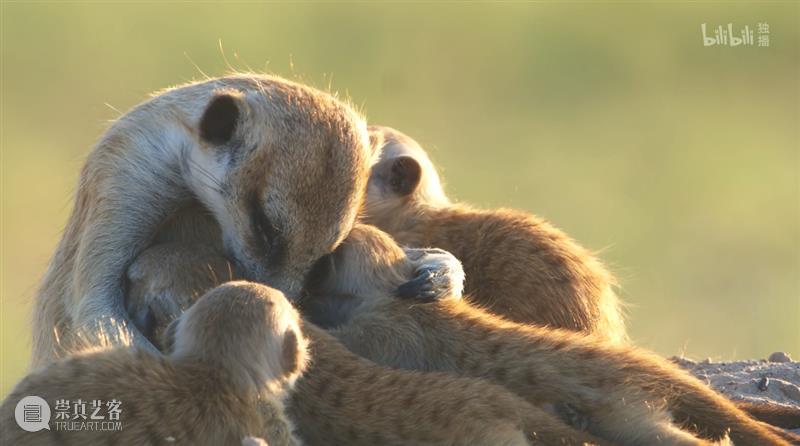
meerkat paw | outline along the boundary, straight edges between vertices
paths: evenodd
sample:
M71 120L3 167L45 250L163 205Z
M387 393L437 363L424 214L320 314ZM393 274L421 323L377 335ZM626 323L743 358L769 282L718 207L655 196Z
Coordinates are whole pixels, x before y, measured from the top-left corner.
M444 250L436 248L417 249L413 248L404 248L408 259L415 264L414 278L398 287L395 294L400 298L418 299L424 301L434 301L445 298L461 299L463 293L465 274L460 261L450 253Z

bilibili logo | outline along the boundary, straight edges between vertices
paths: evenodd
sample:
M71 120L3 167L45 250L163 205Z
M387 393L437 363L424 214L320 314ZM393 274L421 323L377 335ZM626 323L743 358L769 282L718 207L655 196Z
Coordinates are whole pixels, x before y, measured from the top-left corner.
M701 30L704 47L715 46L727 46L731 47L748 46L769 47L770 43L769 37L770 31L768 23L759 23L754 28L747 24L743 27L734 26L734 23L729 23L725 26L720 25L712 30L708 29L707 24L702 22ZM755 31L757 31L757 39L756 36Z

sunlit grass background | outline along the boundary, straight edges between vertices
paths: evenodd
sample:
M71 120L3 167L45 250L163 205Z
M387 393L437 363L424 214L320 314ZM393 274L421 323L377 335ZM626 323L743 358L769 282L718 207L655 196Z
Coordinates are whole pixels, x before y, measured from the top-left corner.
M800 356L800 222L798 106L800 102L799 19L798 4L755 2L748 4L696 3L635 5L630 3L405 5L341 4L2 3L2 281L0 396L24 374L30 345L29 312L35 289L70 210L71 198L82 161L109 121L157 89L233 68L266 70L336 91L361 106L371 122L392 125L419 139L442 167L451 196L485 207L511 206L545 216L591 249L596 249L620 277L634 341L660 352L721 359L762 357L778 349ZM770 24L770 47L703 48L699 26Z

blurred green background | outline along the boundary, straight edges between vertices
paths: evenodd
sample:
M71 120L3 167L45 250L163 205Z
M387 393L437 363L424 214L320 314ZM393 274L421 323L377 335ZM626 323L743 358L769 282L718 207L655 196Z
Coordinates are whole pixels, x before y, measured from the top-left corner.
M0 310L0 396L23 375L30 346L29 311L34 292L67 217L81 162L107 123L157 89L209 75L222 75L230 68L265 70L339 92L361 107L371 122L396 126L418 139L442 167L451 196L485 207L512 206L542 215L600 254L620 278L634 341L662 353L721 359L763 357L779 349L800 357L800 220L798 107L800 103L800 11L792 3L562 4L551 3L428 5L419 4L153 3L2 3L2 306ZM699 24L724 25L732 21L735 26L770 24L770 47L703 47Z

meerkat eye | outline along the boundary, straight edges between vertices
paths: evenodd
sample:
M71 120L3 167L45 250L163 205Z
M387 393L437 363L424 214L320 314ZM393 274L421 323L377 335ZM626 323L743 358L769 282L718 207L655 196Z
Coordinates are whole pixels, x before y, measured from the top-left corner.
M269 252L274 244L278 234L278 230L266 214L263 207L256 196L251 203L251 222L255 236L259 238L261 245L265 252Z

